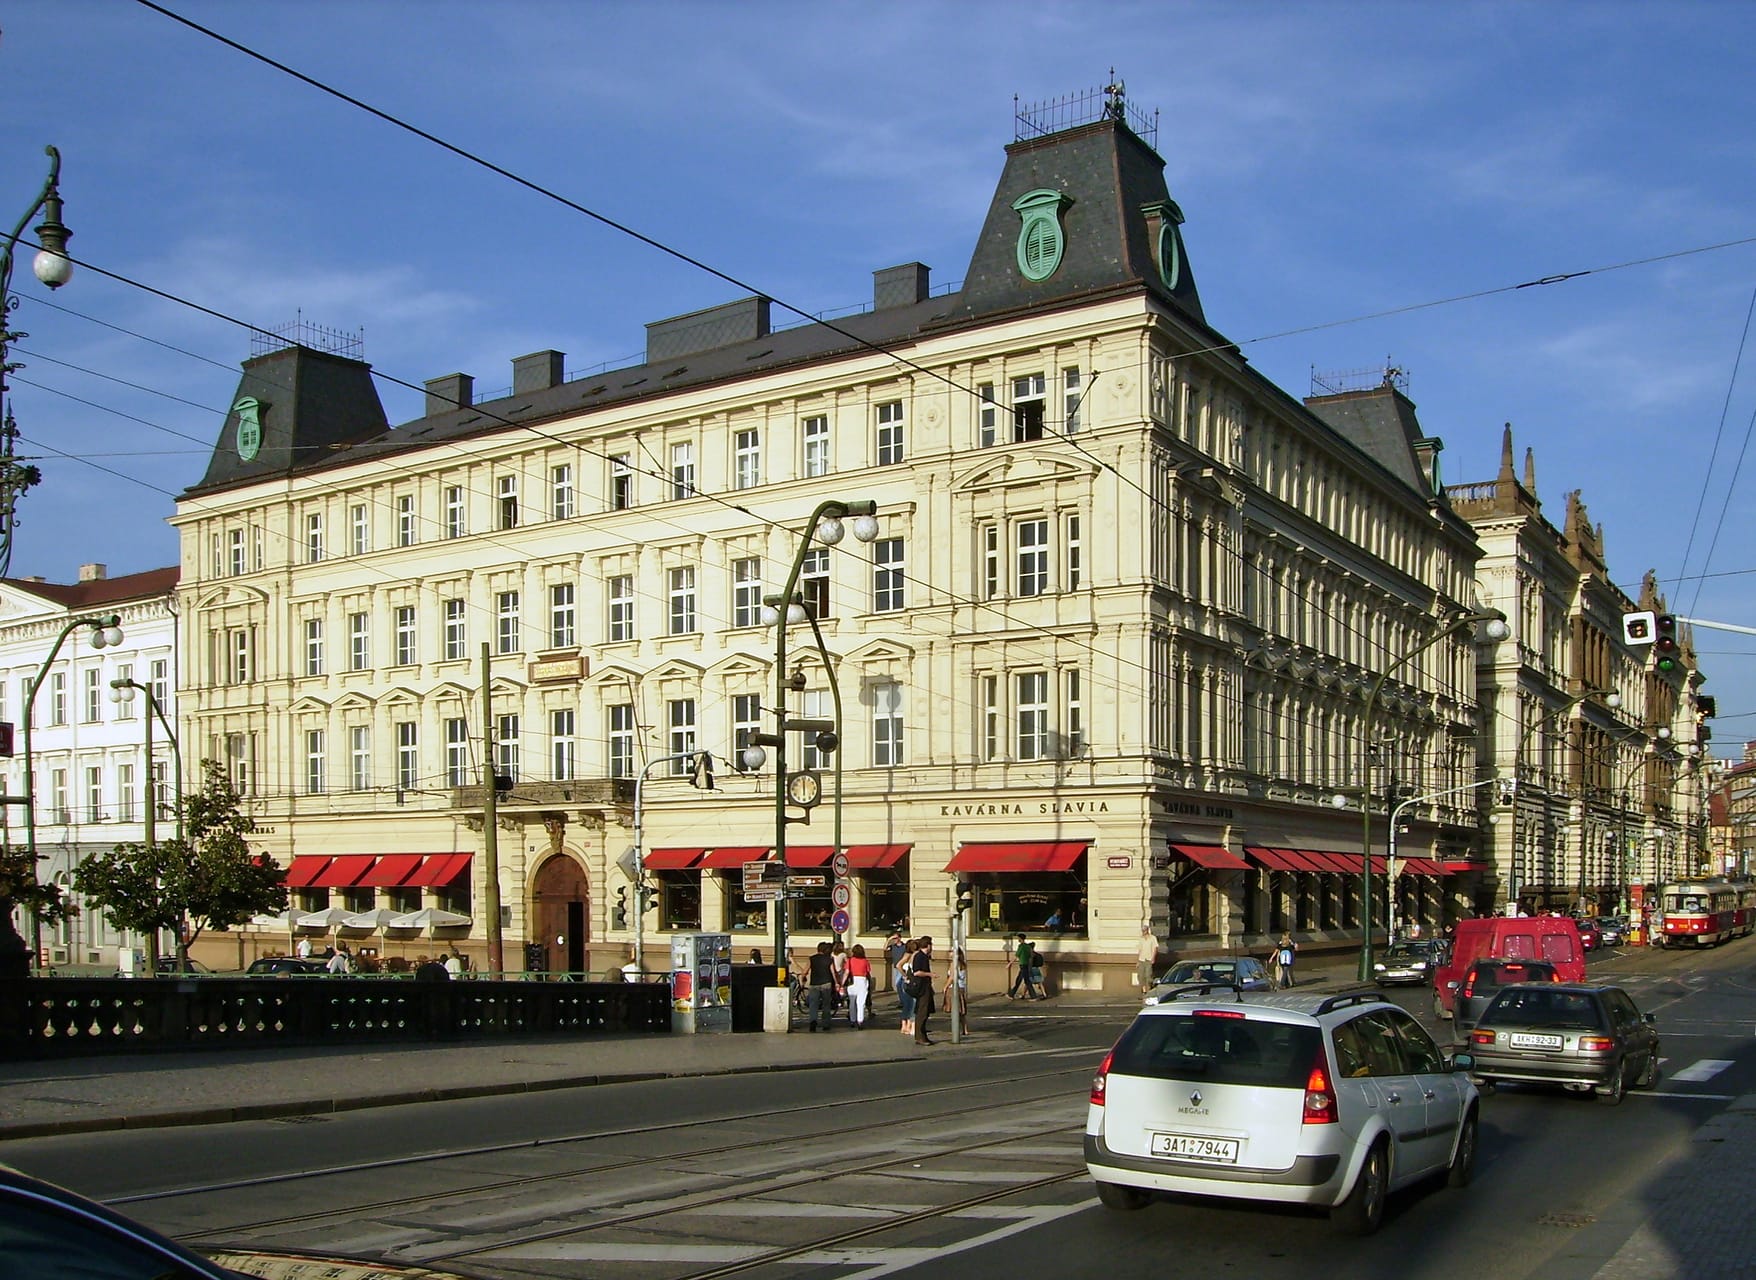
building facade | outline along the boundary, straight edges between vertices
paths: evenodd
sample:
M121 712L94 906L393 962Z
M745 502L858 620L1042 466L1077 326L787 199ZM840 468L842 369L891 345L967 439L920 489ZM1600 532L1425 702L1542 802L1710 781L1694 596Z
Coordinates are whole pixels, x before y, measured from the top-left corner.
M479 963L489 931L483 762L502 778L492 849L508 966L601 972L623 963L634 940L701 928L766 950L780 908L805 947L829 935L832 885L777 902L745 891L742 868L776 845L777 779L727 767L755 735L772 734L778 674L791 716L834 721L841 742L831 755L814 732L789 738L788 769L819 773L827 798L788 829L789 862L807 873L832 861L834 788L851 869L850 935L871 945L894 927L945 937L957 882L972 884L971 965L999 969L1018 930L1036 936L1058 984L1127 984L1143 923L1180 951L1265 946L1284 929L1317 943L1358 938L1361 801L1382 805L1362 744L1388 741L1403 783L1459 793L1434 802L1406 842L1408 912L1435 921L1448 911L1444 867L1475 847L1475 653L1469 634L1438 636L1474 599L1475 536L1437 484L1437 445L1400 406L1391 420L1288 396L1206 323L1175 205L1147 129L1114 97L1083 123L1013 141L963 282L940 290L917 262L877 271L870 308L834 322L777 328L760 297L649 325L644 364L570 378L553 350L515 359L512 395L477 401L470 375L433 379L422 419L391 427L361 360L297 344L250 359L205 476L179 500L185 752L227 760L301 906L448 910L472 919L456 932ZM876 540L830 545L802 524L826 498L875 503ZM761 607L793 570L813 626L791 628L786 670ZM699 752L719 763L714 792L689 785ZM641 857L630 859L641 777ZM1367 725L1366 691L1390 673Z

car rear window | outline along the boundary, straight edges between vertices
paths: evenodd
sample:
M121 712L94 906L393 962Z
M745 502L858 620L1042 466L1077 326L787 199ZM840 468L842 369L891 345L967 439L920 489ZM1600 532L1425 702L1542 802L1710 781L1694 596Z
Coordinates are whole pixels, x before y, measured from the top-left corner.
M1303 1089L1319 1048L1320 1031L1314 1026L1219 1014L1192 1012L1166 1016L1142 1016L1125 1032L1112 1050L1111 1073L1161 1079Z
M1477 991L1532 982L1546 982L1555 980L1555 970L1549 964L1523 964L1519 965L1488 965L1480 967L1475 974L1473 989Z
M1568 961L1572 959L1574 951L1570 938L1563 934L1546 934L1542 940L1543 958L1554 961Z
M1539 1026L1586 1030L1603 1028L1604 1022L1598 1002L1589 996L1578 992L1558 991L1539 985L1524 985L1500 993L1484 1014L1481 1025Z

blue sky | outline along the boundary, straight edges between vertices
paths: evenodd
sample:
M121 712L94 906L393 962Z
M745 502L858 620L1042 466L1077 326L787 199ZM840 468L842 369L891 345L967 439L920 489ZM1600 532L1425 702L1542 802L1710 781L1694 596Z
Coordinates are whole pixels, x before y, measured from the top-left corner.
M1605 534L1612 574L1631 594L1650 567L1682 615L1756 627L1756 458L1736 472L1756 409L1756 351L1739 355L1756 283L1756 243L1626 265L1756 236L1756 131L1751 130L1756 4L1588 4L591 4L549 0L226 3L168 0L167 7L810 312L869 299L872 269L919 259L940 283L961 280L1013 131L1013 107L1124 80L1133 105L1158 114L1158 141L1208 318L1289 394L1307 395L1312 373L1400 365L1451 483L1494 477L1504 422L1536 456L1539 495L1556 524L1576 488ZM0 221L10 227L38 190L55 142L75 257L266 329L303 320L362 333L374 369L410 383L462 369L484 394L510 387L512 357L547 347L566 351L569 374L639 356L647 322L731 299L738 290L243 56L132 0L12 0L0 16ZM198 479L250 345L247 331L86 270L53 296L31 279L26 251L19 268L14 413L46 481L24 499L12 572L68 581L87 560L121 574L175 562L171 496ZM1756 735L1756 638L1701 629L1696 638L1720 711L1718 754ZM418 393L380 386L393 422L419 414ZM1521 281L1591 270L1565 283L1508 291Z

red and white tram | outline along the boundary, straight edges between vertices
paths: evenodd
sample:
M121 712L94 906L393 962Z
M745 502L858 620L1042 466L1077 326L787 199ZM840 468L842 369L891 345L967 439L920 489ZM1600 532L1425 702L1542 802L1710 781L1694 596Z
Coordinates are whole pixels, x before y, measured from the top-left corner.
M1705 878L1663 885L1660 891L1662 927L1657 940L1664 946L1691 944L1699 947L1713 945L1751 933L1756 927L1756 883Z

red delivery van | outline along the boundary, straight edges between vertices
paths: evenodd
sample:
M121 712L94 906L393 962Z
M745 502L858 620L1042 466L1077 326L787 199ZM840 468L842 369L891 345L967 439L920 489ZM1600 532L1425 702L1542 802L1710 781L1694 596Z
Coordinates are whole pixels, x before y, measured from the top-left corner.
M1478 959L1544 960L1553 965L1561 982L1582 982L1586 979L1584 951L1578 928L1572 919L1560 916L1496 917L1458 921L1455 929L1451 954L1434 972L1434 1013L1440 1018L1452 1018L1456 987L1469 966Z

